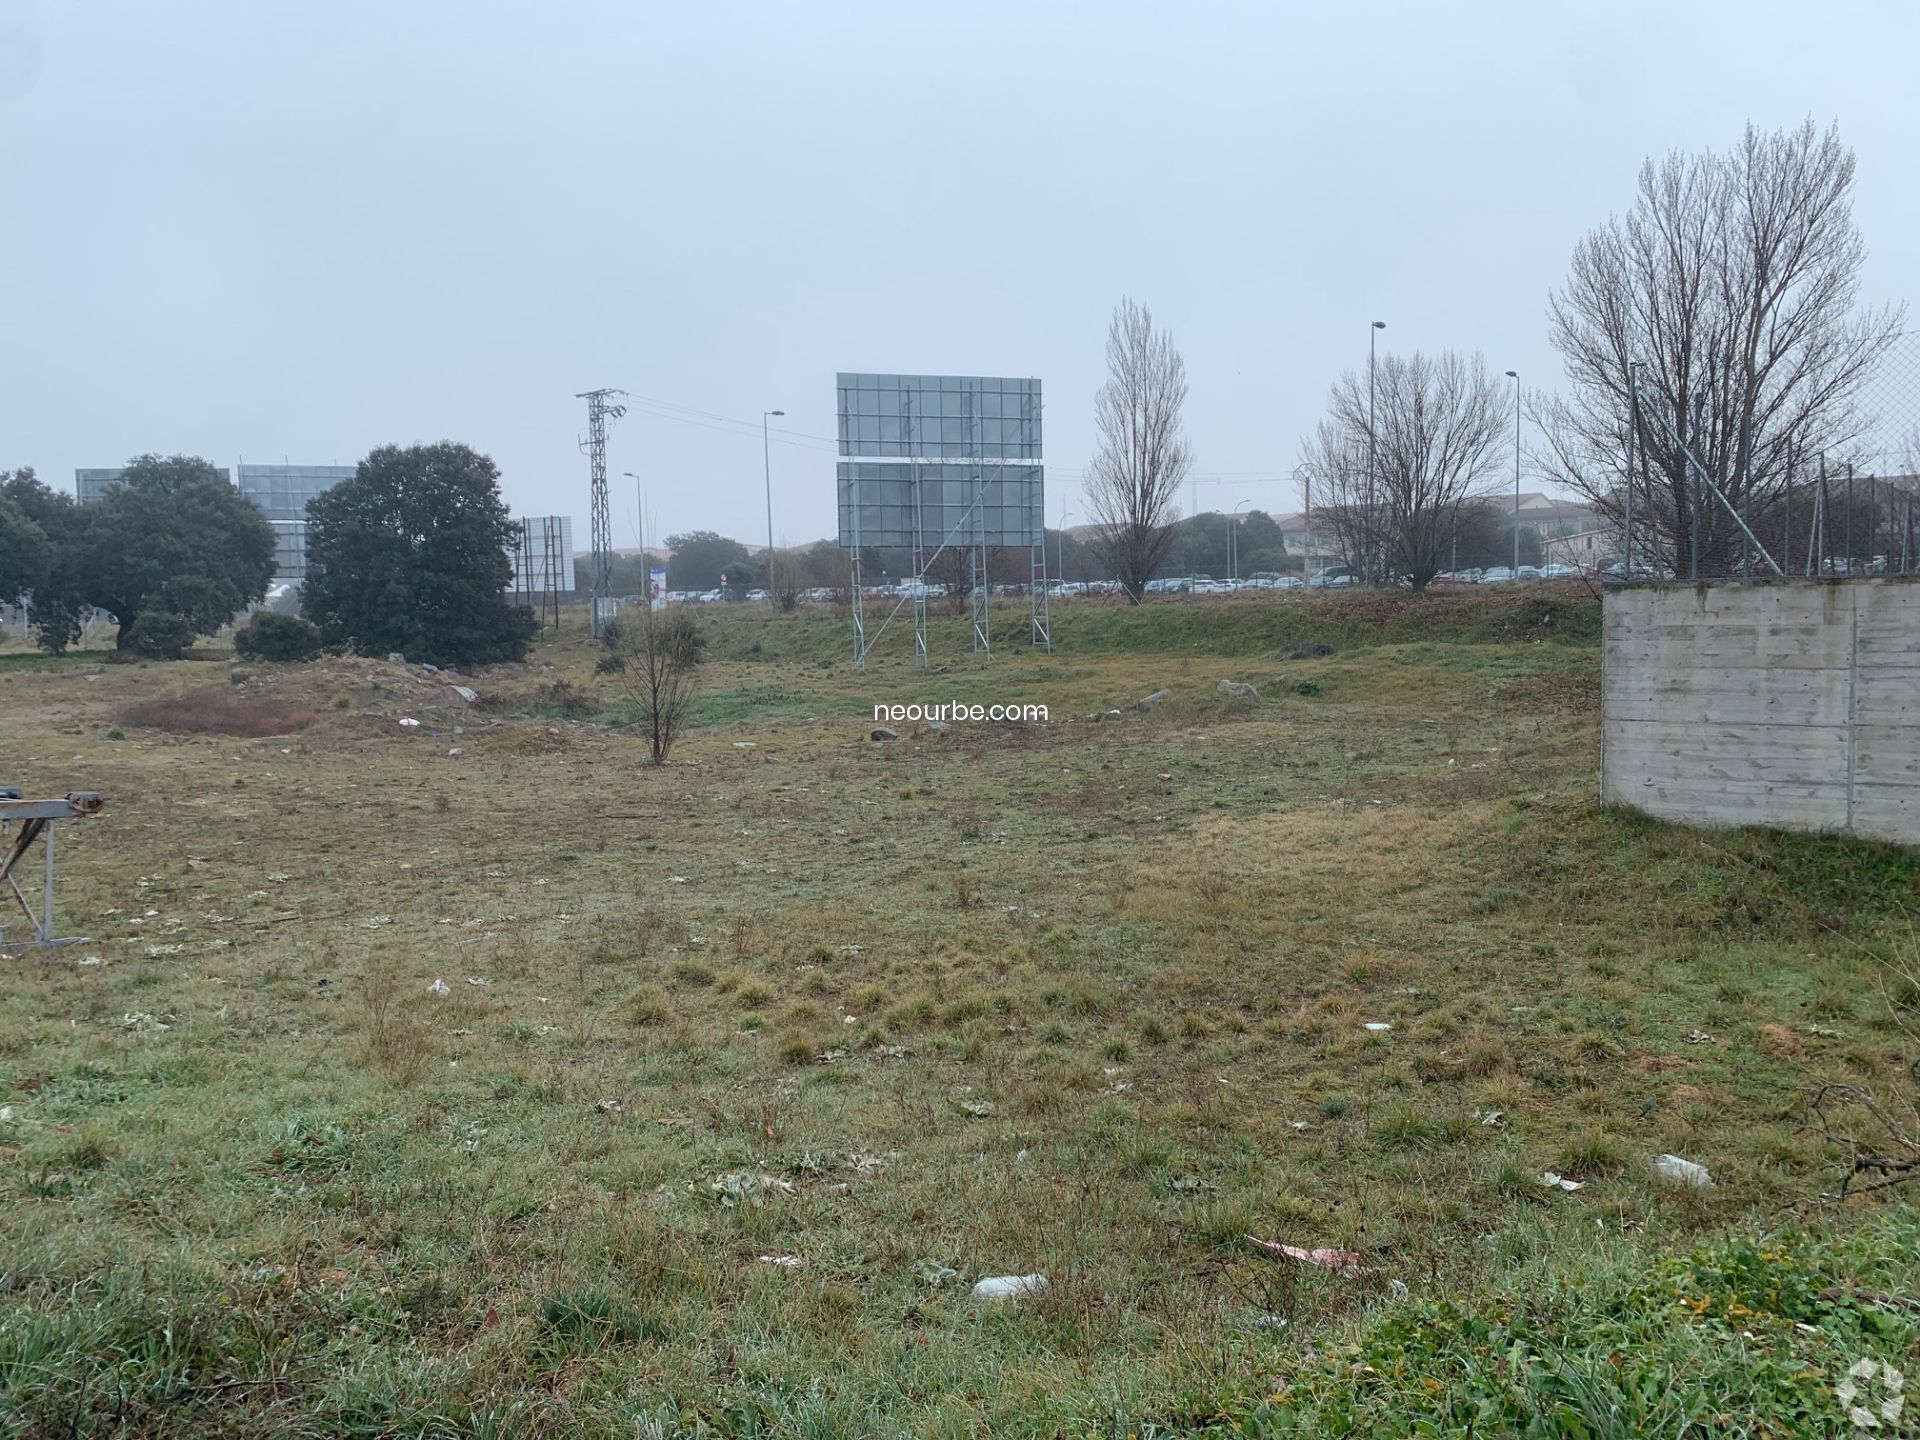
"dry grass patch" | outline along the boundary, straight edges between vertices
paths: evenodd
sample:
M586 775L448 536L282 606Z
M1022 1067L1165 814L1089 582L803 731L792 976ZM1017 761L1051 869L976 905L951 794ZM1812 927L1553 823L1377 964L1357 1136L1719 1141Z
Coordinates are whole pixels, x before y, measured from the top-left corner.
M186 733L202 733L250 737L280 736L305 729L317 719L315 713L292 703L268 699L244 699L225 689L204 689L143 701L126 708L120 715L121 724Z

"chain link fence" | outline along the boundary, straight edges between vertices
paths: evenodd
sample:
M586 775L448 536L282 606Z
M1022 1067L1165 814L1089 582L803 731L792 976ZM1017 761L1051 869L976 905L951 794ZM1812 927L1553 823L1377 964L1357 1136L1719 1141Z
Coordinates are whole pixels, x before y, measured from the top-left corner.
M1618 554L1632 559L1615 567L1620 578L1643 580L1722 578L1812 579L1920 573L1920 330L1898 336L1851 399L1851 413L1836 435L1817 449L1788 440L1717 433L1701 405L1689 427L1642 390L1639 477L1620 509Z

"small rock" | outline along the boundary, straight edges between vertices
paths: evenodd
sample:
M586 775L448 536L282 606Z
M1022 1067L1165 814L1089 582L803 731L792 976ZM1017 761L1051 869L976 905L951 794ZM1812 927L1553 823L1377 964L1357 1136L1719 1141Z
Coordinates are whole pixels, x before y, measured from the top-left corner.
M237 665L230 667L229 673L230 683L237 686L245 683L252 678L252 672L242 666Z
M892 729L883 726L873 728L870 733L870 740L877 742L893 741L899 738L898 733Z
M386 657L387 663L404 665L406 662L406 657L401 652L389 652Z
M462 685L449 686L455 694L465 702L469 704L475 703L479 697L473 689Z
M1786 1058L1797 1059L1805 1058L1806 1048L1800 1036L1786 1026L1771 1022L1760 1027L1759 1034L1761 1048L1768 1053Z

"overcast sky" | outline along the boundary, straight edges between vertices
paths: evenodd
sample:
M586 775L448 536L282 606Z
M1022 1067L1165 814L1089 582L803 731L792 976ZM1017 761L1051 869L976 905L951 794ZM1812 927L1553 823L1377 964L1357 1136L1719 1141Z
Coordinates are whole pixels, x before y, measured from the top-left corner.
M377 443L460 439L494 456L516 513L570 513L586 545L582 389L617 385L635 397L611 438L616 545L633 543L633 471L645 477L654 535L700 527L764 538L760 411L785 409L772 453L776 537L793 544L831 533L836 370L1034 375L1044 380L1049 523L1077 510L1107 319L1123 293L1148 304L1186 356L1200 508L1295 509L1297 445L1340 367L1365 365L1369 321L1387 320L1383 346L1476 350L1535 385L1558 382L1542 311L1580 233L1631 202L1637 165L1649 152L1730 145L1744 125L1837 120L1861 159L1856 211L1871 250L1866 299L1913 299L1920 244L1920 7L1907 0L1717 0L1713 3L1282 3L834 0L786 5L447 0L0 0L0 468L30 463L52 484L144 450L255 460L352 463Z

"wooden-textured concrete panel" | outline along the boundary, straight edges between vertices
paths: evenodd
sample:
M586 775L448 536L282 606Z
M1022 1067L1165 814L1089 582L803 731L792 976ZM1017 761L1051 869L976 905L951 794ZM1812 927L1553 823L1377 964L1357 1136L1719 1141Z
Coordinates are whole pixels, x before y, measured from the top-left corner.
M1708 825L1746 824L1841 831L1920 845L1920 581L1879 580L1807 584L1669 586L1612 592L1605 601L1602 770L1604 798L1673 820Z

